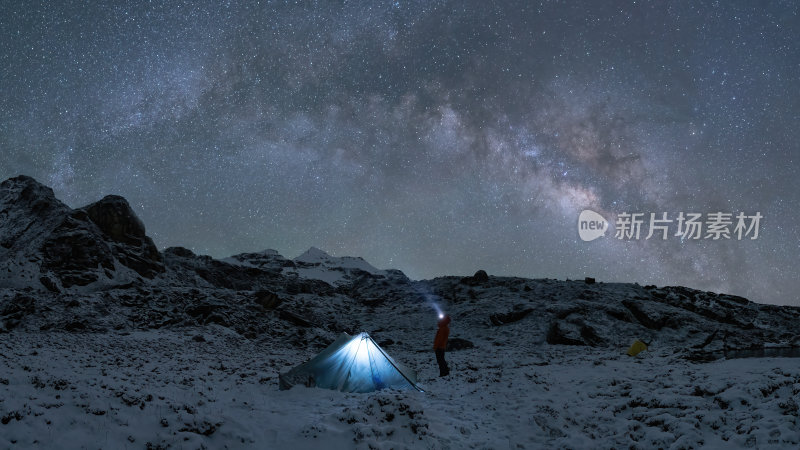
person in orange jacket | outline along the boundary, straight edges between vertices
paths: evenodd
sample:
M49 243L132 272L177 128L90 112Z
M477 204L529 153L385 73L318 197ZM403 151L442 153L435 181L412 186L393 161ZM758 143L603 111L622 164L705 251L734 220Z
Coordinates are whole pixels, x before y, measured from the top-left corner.
M434 341L434 347L436 358L440 371L440 377L447 376L449 373L449 368L445 360L445 352L449 335L449 326L451 319L448 315L444 315L438 322L438 329Z

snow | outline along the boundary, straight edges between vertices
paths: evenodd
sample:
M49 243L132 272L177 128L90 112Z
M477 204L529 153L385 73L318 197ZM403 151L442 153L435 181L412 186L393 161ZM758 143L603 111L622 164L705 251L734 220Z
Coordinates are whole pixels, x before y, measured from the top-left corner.
M374 275L386 275L386 272L379 270L361 258L345 256L343 257L334 257L315 247L311 248L293 260L297 263L297 268L295 272L301 277L307 279L315 279L324 281L331 285L338 286L346 283L351 280L354 275L361 271Z
M385 273L377 269L366 261L359 257L352 257L348 256L340 257L333 257L314 247L312 247L307 251L293 260L297 263L318 264L328 269L336 268L345 269L355 269L364 271L374 275L383 274Z
M643 352L644 357L630 358L617 351L566 347L482 347L447 354L455 371L449 378L438 378L432 355L398 347L390 351L395 358L418 368L426 393L390 390L358 395L305 387L279 391L276 374L312 356L316 350L276 346L275 342L246 340L222 327L211 326L197 331L144 331L128 333L88 334L17 332L0 336L0 391L0 446L70 448L170 446L177 448L420 448L650 448L721 447L796 448L800 443L797 415L800 369L796 359L782 358L723 360L705 364L690 363L669 351ZM192 339L201 331L205 343Z

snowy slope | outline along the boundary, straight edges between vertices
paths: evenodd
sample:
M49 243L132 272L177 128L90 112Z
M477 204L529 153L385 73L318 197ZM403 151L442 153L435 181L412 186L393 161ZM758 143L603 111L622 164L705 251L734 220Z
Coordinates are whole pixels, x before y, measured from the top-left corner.
M293 260L297 263L312 265L317 265L332 268L354 269L364 271L374 275L385 274L384 272L377 269L359 257L333 257L318 248L312 247L311 248Z
M360 257L332 257L325 252L312 246L310 249L294 259L297 269L298 275L304 278L317 279L327 282L333 285L341 285L365 274L383 276L387 275L386 271L378 270Z

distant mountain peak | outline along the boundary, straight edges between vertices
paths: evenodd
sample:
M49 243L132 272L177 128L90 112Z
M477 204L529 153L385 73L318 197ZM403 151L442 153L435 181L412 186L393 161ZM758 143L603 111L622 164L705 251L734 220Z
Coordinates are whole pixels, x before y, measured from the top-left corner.
M331 255L320 249L312 246L305 252L299 256L295 258L295 261L301 262L314 263L322 262L331 258Z
M311 248L293 260L297 265L296 270L299 276L306 278L310 278L322 280L332 285L336 285L349 282L352 276L356 276L360 273L367 273L373 275L386 276L387 272L376 268L360 257L341 256L335 257L315 247Z

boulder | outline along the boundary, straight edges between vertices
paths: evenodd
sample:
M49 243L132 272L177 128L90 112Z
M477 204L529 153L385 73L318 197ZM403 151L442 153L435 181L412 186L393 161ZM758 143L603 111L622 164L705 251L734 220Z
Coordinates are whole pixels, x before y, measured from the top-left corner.
M547 343L553 345L575 345L582 346L587 344L580 338L580 332L573 327L566 327L560 324L559 320L551 324L548 330L546 338Z
M487 273L483 270L478 270L472 277L474 282L479 283L484 283L489 281L489 277Z
M255 302L259 305L268 310L273 310L279 306L284 301L274 293L270 291L264 290L255 292Z
M555 321L549 327L546 338L547 343L553 345L599 346L604 344L603 340L591 326L581 322Z
M647 328L655 330L660 330L669 324L669 318L651 308L648 308L642 301L622 300L622 305L627 308L639 323Z
M208 318L219 309L223 306L221 305L204 303L200 303L186 308L185 312L187 315L200 321L204 321Z
M529 308L518 311L514 311L506 313L502 313L492 314L489 318L491 323L496 326L499 326L519 321L534 311L532 308Z
M8 300L0 306L0 316L6 318L19 319L28 314L35 312L36 308L36 298L21 293L17 293L13 298Z
M295 313L285 310L281 310L278 317L296 325L303 327L311 327L314 325L310 321L299 315Z
M489 282L489 277L487 273L483 270L479 270L472 276L465 277L460 280L460 283L468 285L473 286Z

